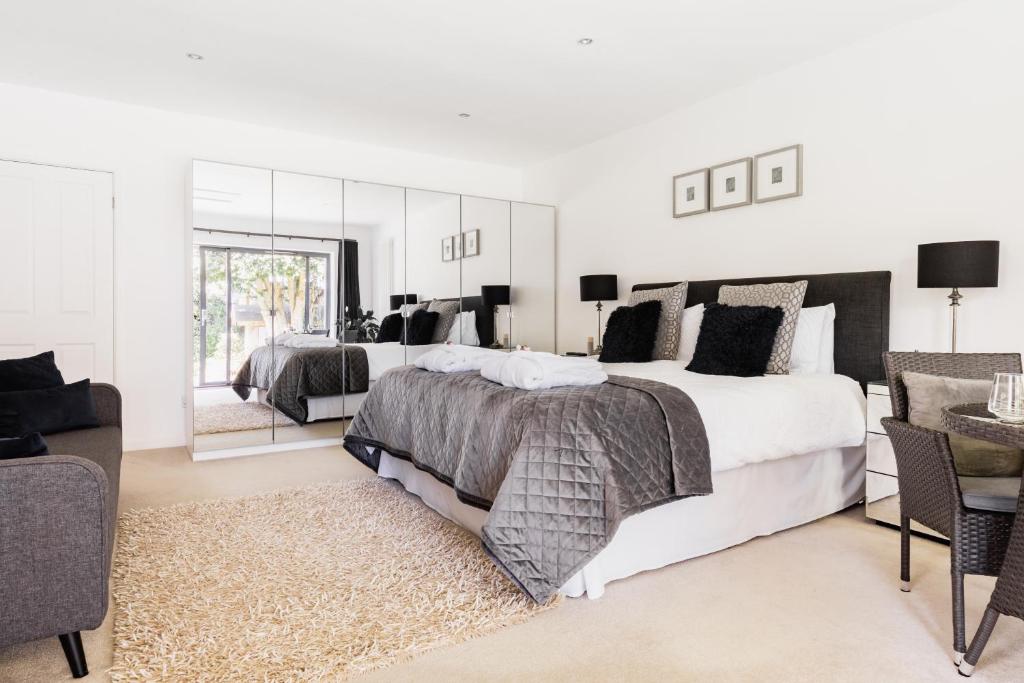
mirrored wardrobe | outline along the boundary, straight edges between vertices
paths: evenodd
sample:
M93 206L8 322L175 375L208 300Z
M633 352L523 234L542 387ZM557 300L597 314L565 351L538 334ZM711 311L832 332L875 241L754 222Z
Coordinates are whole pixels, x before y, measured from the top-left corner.
M543 351L555 351L555 220L554 207L197 160L192 167L191 271L192 275L191 429L194 458L203 459L338 443L373 383L387 370L414 362L416 357L446 342L510 349L520 345Z

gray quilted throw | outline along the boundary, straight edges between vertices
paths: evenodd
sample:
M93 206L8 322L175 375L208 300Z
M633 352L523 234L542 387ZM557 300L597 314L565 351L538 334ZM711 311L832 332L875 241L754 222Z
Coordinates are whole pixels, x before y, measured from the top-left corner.
M346 449L366 465L377 471L381 450L408 461L454 488L461 501L489 510L481 541L492 559L534 600L545 601L608 544L623 519L646 509L681 498L712 493L709 449L703 422L692 400L678 388L648 380L613 375L602 385L530 391L503 387L473 372L440 374L408 366L387 371L373 386L344 440Z
M369 368L365 349L355 346L298 349L280 346L263 346L255 349L240 369L232 382L232 389L244 400L248 399L252 388L268 390L268 401L284 414L299 424L305 424L308 416L307 398L368 391Z

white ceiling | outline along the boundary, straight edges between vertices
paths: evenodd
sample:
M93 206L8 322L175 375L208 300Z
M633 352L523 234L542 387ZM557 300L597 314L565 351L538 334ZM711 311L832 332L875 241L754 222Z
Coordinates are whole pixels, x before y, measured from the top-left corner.
M894 25L954 4L955 0L519 0L513 3L482 0L294 0L21 0L0 3L0 81L9 82L463 158L512 165L535 162L646 121L730 87L834 49ZM588 48L576 45L582 36L595 39ZM202 53L204 61L187 60L186 52Z

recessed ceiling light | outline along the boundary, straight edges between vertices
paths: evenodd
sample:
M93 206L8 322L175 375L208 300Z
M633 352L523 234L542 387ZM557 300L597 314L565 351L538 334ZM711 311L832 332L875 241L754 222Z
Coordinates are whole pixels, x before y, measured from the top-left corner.
M186 53L186 57L191 60L200 61L204 59L203 55L196 53L188 52L190 53Z
M472 115L468 113L463 112L458 114L458 116L461 118L468 118Z
M578 45L583 46L587 46L592 44L594 39L590 38L582 38L577 41Z

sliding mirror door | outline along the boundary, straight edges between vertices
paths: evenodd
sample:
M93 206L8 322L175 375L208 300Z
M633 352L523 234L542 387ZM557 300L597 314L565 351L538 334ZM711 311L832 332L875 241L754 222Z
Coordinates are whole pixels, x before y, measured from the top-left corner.
M462 201L461 223L462 227L461 292L464 312L468 320L461 327L460 343L507 348L511 344L513 321L510 316L515 302L511 300L510 253L511 242L510 227L511 210L509 201L463 196Z
M259 379L267 387L259 390L260 398L273 407L274 443L315 442L339 443L344 430L344 387L347 371L338 331L341 326L337 303L341 300L345 235L342 180L319 176L273 171L273 192L274 250L273 255L275 328L279 333L274 347L274 367L272 376Z
M254 350L261 349L274 334L273 303L273 253L272 174L269 170L202 161L193 163L192 270L193 338L192 350L193 416L193 450L198 453L216 450L265 445L273 442L273 411L259 402L257 394L246 386L233 386L240 370Z
M406 225L406 292L411 300L417 300L419 307L438 313L437 323L424 325L411 309L412 305L406 307L406 331L405 362L410 363L437 344L446 342L461 309L460 298L460 263L461 259L460 222L461 197L454 194L408 189L406 193L407 220Z
M511 241L510 252L511 274L511 332L513 345L525 345L536 351L555 352L555 207L511 202Z
M345 181L345 235L342 258L342 284L339 301L343 327L342 335L346 350L346 375L345 416L353 417L370 389L382 371L405 364L405 349L401 342L404 321L399 308L406 298L405 273L405 188L354 181Z

